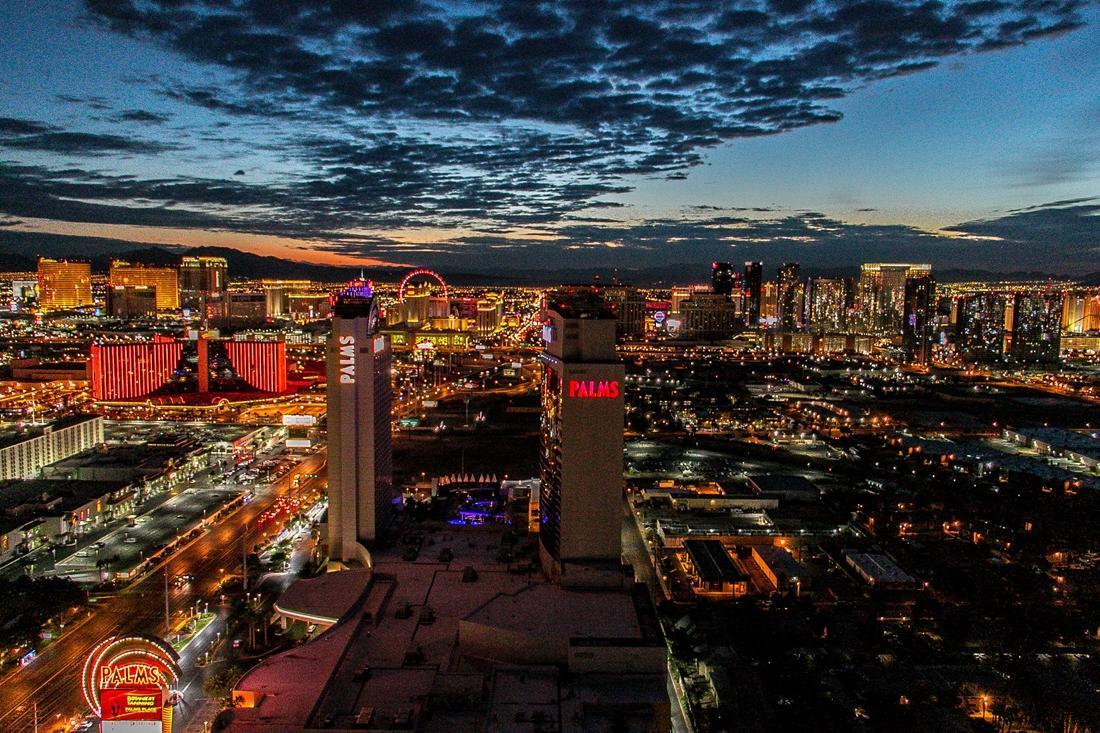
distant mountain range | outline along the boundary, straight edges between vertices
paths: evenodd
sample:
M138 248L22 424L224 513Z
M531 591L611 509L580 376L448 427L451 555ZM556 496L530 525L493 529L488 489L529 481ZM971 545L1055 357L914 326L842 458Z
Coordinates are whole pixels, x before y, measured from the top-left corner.
M258 255L227 247L186 247L182 245L160 245L135 248L135 242L115 239L16 231L0 229L0 271L34 271L38 256L80 259L90 261L94 271L106 274L111 258L152 265L175 265L184 254L226 257L231 278L283 278L306 279L322 282L342 282L358 276L361 268L350 266L331 266ZM617 277L621 282L640 285L663 285L707 282L710 274L709 263L682 263L639 269L614 269L524 270L499 268L481 273L457 272L439 268L442 275L453 284L484 284L551 285L565 283L591 283L596 275L605 284ZM934 271L938 282L1065 279L1048 273L1029 271L999 272L969 269L944 269ZM369 267L362 270L365 276L380 281L397 281L405 274L406 268ZM820 269L807 268L803 274L830 277L858 277L859 266ZM1078 282L1088 285L1100 285L1100 271L1077 277Z

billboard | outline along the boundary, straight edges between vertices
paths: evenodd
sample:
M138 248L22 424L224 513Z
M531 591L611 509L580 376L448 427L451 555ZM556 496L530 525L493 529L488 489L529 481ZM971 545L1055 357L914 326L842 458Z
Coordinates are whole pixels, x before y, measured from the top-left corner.
M287 438L284 445L288 448L309 448L312 444L310 439L296 438Z
M163 694L160 689L142 690L109 689L100 690L100 698L101 716L103 720L148 721L155 721L159 724L162 718Z
M171 730L172 689L179 681L178 655L170 645L156 637L141 635L108 637L95 646L85 661L81 678L83 697L93 714L101 719L101 733L162 733Z
M317 417L314 415L307 415L285 414L282 417L282 425L287 426L312 426L317 424Z

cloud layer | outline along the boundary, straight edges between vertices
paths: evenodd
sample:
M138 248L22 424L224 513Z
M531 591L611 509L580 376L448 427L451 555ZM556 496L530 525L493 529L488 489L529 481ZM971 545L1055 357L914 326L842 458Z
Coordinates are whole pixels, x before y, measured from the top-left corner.
M614 0L421 2L417 0L85 0L85 21L190 60L190 71L132 81L164 100L213 115L211 126L179 135L172 115L98 97L70 98L119 131L70 129L32 119L0 119L0 214L75 222L238 231L310 240L335 253L439 261L475 256L496 264L507 251L549 263L563 251L586 261L627 262L684 257L814 242L863 257L881 242L935 247L948 240L905 227L857 227L805 212L693 212L683 221L643 219L630 225L586 218L595 207L609 212L640 177L682 178L712 147L737 138L768 135L840 119L835 103L865 83L931 68L945 57L1021 44L1078 27L1085 0L853 0ZM137 176L96 165L105 156L188 156L208 140L229 144L264 152L280 166L256 181L245 167L229 163L222 179L208 176ZM462 231L434 245L413 245L378 232L421 228ZM24 158L29 152L62 158L64 163Z

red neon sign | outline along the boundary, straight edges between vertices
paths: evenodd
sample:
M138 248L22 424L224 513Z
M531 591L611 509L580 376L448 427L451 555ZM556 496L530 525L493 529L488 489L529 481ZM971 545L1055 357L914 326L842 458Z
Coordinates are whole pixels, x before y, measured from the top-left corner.
M110 721L162 721L163 695L161 690L136 691L119 689L101 689L100 694L100 706L102 719Z
M619 397L621 393L618 380L597 381L593 380L571 380L568 385L568 393L570 398L599 399L614 399Z

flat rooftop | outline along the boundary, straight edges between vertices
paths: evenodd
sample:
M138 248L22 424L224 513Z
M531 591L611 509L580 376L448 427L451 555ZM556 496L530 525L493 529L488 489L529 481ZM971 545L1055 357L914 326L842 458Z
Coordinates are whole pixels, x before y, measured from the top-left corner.
M557 666L501 665L461 642L460 626L527 640L529 644L558 648L575 639L589 643L623 639L642 646L653 643L664 660L663 642L650 640L648 617L638 612L636 594L628 591L567 591L546 582L541 575L498 560L504 530L500 527L443 527L427 532L417 560L400 560L401 547L375 553L373 570L339 572L295 584L278 600L279 606L341 615L341 620L314 641L265 661L248 672L237 685L238 692L254 698L255 705L235 708L230 733L288 733L305 729L362 730L417 730L426 733L479 733L483 731L531 730L530 725L513 726L516 711L544 710L548 720L574 719L566 701L587 700L575 718L593 730L591 716L608 714L595 703L602 700L599 685L622 685L621 675L562 674ZM649 705L667 705L663 675L639 674L624 695L636 702L641 694ZM525 682L515 689L507 685L513 673ZM352 597L351 607L341 614L341 607ZM561 730L582 730L578 722Z
M288 616L317 623L333 624L346 614L361 601L371 576L370 571L363 569L355 569L340 573L331 573L312 578L297 580L280 597L276 603L276 611Z
M735 565L720 540L714 539L691 539L684 542L684 546L695 568L702 580L709 583L734 582L747 578Z
M21 428L11 428L0 430L0 449L15 445L43 435L49 430L59 430L85 422L103 418L97 415L81 415L68 416L46 424L28 425Z
M770 493L811 497L820 497L820 489L812 482L801 475L793 474L755 474L748 477L750 485L765 495Z
M568 319L615 319L615 308L593 287L589 286L583 287L578 286L550 291L546 295L546 307Z
M530 584L514 593L500 593L468 617L469 621L538 637L553 638L642 639L642 632L630 594L612 591L567 590L547 583ZM578 609L585 609L583 614L578 613Z
M30 480L14 480L0 483L0 531L9 531L35 518L57 516L74 510L90 502L126 488L130 484L125 481L89 481L62 479L34 479Z

